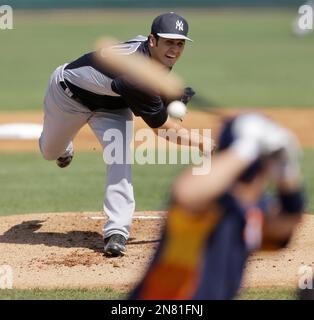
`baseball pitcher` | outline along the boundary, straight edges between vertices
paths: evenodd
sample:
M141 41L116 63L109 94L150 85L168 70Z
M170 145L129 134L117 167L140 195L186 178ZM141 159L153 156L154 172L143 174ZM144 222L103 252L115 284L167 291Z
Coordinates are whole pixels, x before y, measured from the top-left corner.
M72 160L74 152L72 142L77 133L84 125L88 124L102 145L106 158L106 145L103 139L104 132L110 129L119 130L123 138L123 146L126 156L131 154L129 150L132 136L132 126L126 125L126 121L132 121L133 115L141 117L149 127L154 129L158 128L180 130L181 126L169 119L166 104L161 96L145 92L131 82L123 75L114 75L100 64L95 57L94 52L90 52L70 63L66 63L58 67L51 76L44 102L44 120L43 131L39 141L41 153L46 160L56 160L57 165L62 168L67 167ZM109 218L103 229L105 242L104 250L106 254L114 256L124 255L126 240L128 239L135 205L131 173L130 159L124 159L122 164L113 163L108 164L103 209ZM188 36L188 22L182 17L172 12L157 16L152 23L151 32L148 37L140 36L116 46L117 54L131 55L138 52L149 59L154 59L170 71L180 57L184 50L186 40L190 40ZM181 143L196 146L202 151L207 143L211 144L208 139L197 136L192 136L186 141L177 141ZM187 102L191 95L188 90L182 99Z

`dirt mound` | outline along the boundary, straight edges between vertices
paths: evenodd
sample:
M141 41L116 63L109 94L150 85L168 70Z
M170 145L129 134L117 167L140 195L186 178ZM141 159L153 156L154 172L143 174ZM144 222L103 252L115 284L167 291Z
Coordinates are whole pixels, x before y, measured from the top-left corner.
M129 290L142 275L156 248L160 237L160 230L164 222L165 212L147 212L135 213L131 237L128 243L126 256L118 258L107 258L103 256L103 242L101 229L105 219L101 213L63 213L37 214L0 217L0 265L9 264L13 269L14 277L13 288L87 288L108 287L123 290ZM312 231L314 227L314 216L306 215L295 236L290 246L278 253L260 253L251 257L248 263L244 286L255 287L283 286L288 287L295 287L299 277L298 273L299 267L303 265L314 266L314 235Z
M298 226L297 231L288 247L277 252L261 252L252 256L247 265L247 271L245 275L245 285L251 287L268 287L272 286L293 287L297 287L301 276L299 272L300 267L305 266L311 267L314 272L314 254L313 250L314 246L314 236L313 232L314 228L314 215L304 215L302 223Z
M130 288L142 274L158 243L159 237L159 232L163 222L163 212L137 212L135 216L130 240L128 242L127 252L126 256L118 258L106 258L103 254L102 226L105 220L101 213L66 213L36 214L4 217L0 218L0 265L8 264L13 268L14 278L13 284L14 288L71 288L75 287L88 288L107 287L124 290Z

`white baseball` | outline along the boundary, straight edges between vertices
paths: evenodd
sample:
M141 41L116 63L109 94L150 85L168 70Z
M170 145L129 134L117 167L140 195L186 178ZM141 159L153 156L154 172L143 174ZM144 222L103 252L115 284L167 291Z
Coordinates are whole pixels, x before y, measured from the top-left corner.
M167 110L169 115L174 118L181 119L185 116L187 110L186 105L182 102L177 100L172 102L168 105Z

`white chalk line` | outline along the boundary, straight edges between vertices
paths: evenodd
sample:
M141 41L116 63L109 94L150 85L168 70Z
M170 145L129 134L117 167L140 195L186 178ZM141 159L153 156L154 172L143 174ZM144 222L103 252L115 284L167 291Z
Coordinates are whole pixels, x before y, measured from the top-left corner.
M142 220L152 220L157 219L155 220L165 219L165 217L159 216L135 216L134 215L133 220L137 219ZM94 216L90 217L85 217L85 219L98 220L103 220L106 218L104 217L97 216Z

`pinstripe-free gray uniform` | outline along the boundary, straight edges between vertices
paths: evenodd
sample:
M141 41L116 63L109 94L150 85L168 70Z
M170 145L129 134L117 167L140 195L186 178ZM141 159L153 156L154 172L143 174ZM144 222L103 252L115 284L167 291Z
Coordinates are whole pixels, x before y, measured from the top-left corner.
M133 115L141 116L150 127L160 127L167 119L167 111L160 97L156 98L151 102L149 97L143 101L143 95L125 80L123 76L115 77L97 64L93 57L93 53L89 53L72 62L58 67L53 73L50 79L44 102L44 123L43 130L40 140L40 149L45 159L50 160L55 160L61 156L65 156L73 152L72 142L78 132L85 124L89 125L104 149L104 154L106 159L106 143L103 139L104 133L110 129L118 129L122 134L123 138L124 150L129 150L132 136L132 126L126 125L127 121L132 121ZM104 236L108 237L114 234L121 234L127 239L128 237L135 205L133 190L130 161L123 161L123 163L113 163L107 165L107 171L103 209L109 218L104 227ZM120 45L119 49L126 54L137 52L149 56L147 37L139 36L134 39Z

